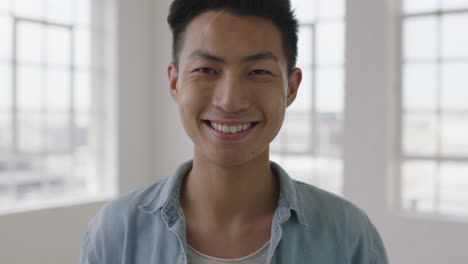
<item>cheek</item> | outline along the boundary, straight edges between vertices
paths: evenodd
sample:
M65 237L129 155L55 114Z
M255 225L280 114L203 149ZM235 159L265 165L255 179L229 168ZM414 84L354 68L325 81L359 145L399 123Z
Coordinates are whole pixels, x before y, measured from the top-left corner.
M179 107L182 115L187 116L191 115L192 120L194 115L198 115L205 107L209 105L210 96L206 89L200 89L200 87L193 86L189 85L183 85L184 88L180 90L179 95Z

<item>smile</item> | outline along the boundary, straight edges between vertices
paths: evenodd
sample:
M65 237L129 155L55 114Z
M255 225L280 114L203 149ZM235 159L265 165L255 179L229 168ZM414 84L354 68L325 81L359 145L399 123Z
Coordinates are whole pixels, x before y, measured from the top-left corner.
M213 134L213 135L222 140L226 140L230 141L235 140L239 140L247 136L256 126L260 122L224 122L220 121L202 120L208 128L209 127Z
M217 123L212 121L209 121L210 126L214 129L220 132L231 134L233 134L241 132L246 130L251 127L254 123L243 123L235 125L230 125Z

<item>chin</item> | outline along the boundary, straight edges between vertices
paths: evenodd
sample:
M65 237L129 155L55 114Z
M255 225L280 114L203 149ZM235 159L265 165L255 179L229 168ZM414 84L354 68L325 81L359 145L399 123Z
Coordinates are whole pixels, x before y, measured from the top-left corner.
M225 153L215 152L208 158L212 163L216 164L221 167L237 167L246 165L253 162L258 162L262 160L266 155L266 160L268 160L268 148L266 151L254 153L250 152Z

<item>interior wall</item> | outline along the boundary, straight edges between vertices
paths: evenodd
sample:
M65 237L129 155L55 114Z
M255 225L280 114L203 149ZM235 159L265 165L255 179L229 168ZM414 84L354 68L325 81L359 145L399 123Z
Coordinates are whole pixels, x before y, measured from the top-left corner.
M166 20L170 4L173 0L157 0L155 4L155 30L156 34L155 53L155 68L154 81L155 85L154 89L155 118L155 150L155 177L158 178L166 176L173 172L176 167L182 162L191 158L192 154L192 143L186 134L180 120L177 106L170 96L168 79L167 74L167 67L171 61L171 34Z
M155 90L156 80L164 75L155 75L155 66L158 62L153 55L158 49L158 42L155 38L159 24L164 24L165 17L155 16L156 5L160 1L146 0L133 1L129 0L119 0L117 11L117 26L116 31L118 38L117 59L117 77L118 84L117 95L118 101L117 120L118 126L117 135L117 174L119 181L119 193L126 192L151 182L158 177L154 172L160 162L155 162L155 139L157 135L156 117ZM87 228L87 223L102 205L104 201L60 208L54 208L0 216L0 263L17 264L33 264L40 263L55 264L78 263L80 241ZM164 131L171 131L171 121L167 125ZM163 161L171 160L168 156ZM162 150L159 155L165 155Z

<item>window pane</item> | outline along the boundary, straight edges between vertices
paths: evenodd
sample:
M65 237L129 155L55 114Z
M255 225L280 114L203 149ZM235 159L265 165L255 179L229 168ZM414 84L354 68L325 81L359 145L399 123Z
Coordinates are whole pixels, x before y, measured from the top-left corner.
M343 129L342 124L342 115L337 113L331 113L317 113L318 124L319 142L317 142L319 155L320 156L337 157L341 155L343 137L342 133Z
M457 9L468 8L468 0L443 0L441 4L443 9Z
M12 48L13 38L13 26L11 18L6 16L0 16L0 44L1 42L0 49L0 60L7 60L11 59Z
M437 172L437 163L430 161L422 161L417 160L413 161L407 161L402 164L402 199L404 209L413 212L420 212L431 213L435 211L435 201L436 189L435 191Z
M18 151L25 153L40 153L43 149L43 119L39 113L18 113L17 120L17 143Z
M11 66L6 64L0 64L0 111L11 107L12 105L12 92L11 73Z
M316 97L317 110L321 112L342 112L344 108L344 74L342 68L320 68L316 70L317 82L317 86L316 90L317 98Z
M39 178L41 176L41 172L43 167L42 157L38 157L22 156L23 157L18 157L15 162L15 177L19 179L17 180L22 180L30 178L35 179Z
M344 0L318 0L318 17L321 18L340 18L344 16L345 5Z
M23 110L39 110L42 105L42 96L43 94L41 86L42 82L42 72L39 67L19 66L17 70L17 93L18 107Z
M441 129L442 139L442 154L450 156L463 156L468 157L468 115L447 115L442 115L442 125Z
M70 119L68 114L53 114L49 113L47 116L47 137L46 135L47 150L52 151L66 151L70 149Z
M42 82L42 72L39 67L19 66L17 72L17 85L18 83L17 93L18 107L23 110L39 110L42 105L42 90L41 86Z
M15 14L21 17L24 17L36 19L42 19L43 17L43 12L44 10L43 5L43 1L35 0L15 0L11 2L13 2Z
M72 161L72 157L69 155L48 155L44 160L45 175L49 177L60 178L64 178L70 175L71 171Z
M47 16L46 16L48 21L57 23L70 24L72 23L73 16L72 15L72 10L73 6L72 5L73 1L71 0L46 0L47 10L46 9ZM84 0L78 0L75 2L79 2Z
M285 150L291 152L299 152L303 153L309 151L312 146L312 121L309 115L301 115L287 114L283 125L283 129L285 133Z
M77 24L82 25L90 25L91 23L91 0L78 0L80 1L75 1L76 5L76 20Z
M441 164L441 200L440 209L441 213L445 214L458 215L468 215L468 165L466 164L450 162L446 162Z
M437 31L437 17L423 17L409 18L405 20L404 25L404 35L403 37L404 41L403 46L404 60L417 60L426 59L435 60L437 53L437 40L438 36Z
M12 138L13 132L12 121L12 117L10 112L2 111L0 111L0 159L3 152L4 153L10 151L12 147ZM1 163L1 159L0 162L0 171L2 166Z
M83 184L87 191L94 194L98 191L100 186L99 181L97 170L98 157L89 152L83 152L79 151L81 152L76 152L74 163L74 174L77 180L84 180Z
M442 17L442 51L443 57L448 58L456 58L461 57L468 58L468 14L464 14L460 15L450 15Z
M12 173L14 169L14 161L11 154L11 151L0 150L0 180L4 179L7 177L11 177Z
M288 108L287 112L304 113L311 113L313 96L312 98L312 92L314 88L313 85L313 70L305 66L302 70L302 81L298 90L298 93L295 100L292 105Z
M403 9L405 13L412 13L425 12L434 11L438 9L438 1L440 0L405 0L403 1L404 5Z
M436 110L438 104L437 91L437 72L438 74L437 65L429 64L412 64L408 65L405 65L403 71L403 105L405 110Z
M42 55L43 47L42 49L43 41L43 26L39 24L35 23L27 22L19 22L17 25L18 33L17 46L18 58L19 62L35 63L38 64L42 62ZM34 45L31 44L34 43Z
M298 67L300 67L311 66L313 61L313 47L314 49L313 40L313 31L312 27L301 26L299 29L298 53L298 59L297 63Z
M323 22L317 25L317 33L316 37L317 41L317 64L342 64L344 57L344 29L343 22Z
M460 63L454 63L452 64L447 64L443 65L442 70L442 106L443 110L468 110L468 64Z
M300 23L312 23L315 21L316 7L316 1L304 0L292 0L291 3L295 13Z
M90 128L89 115L87 114L77 114L75 118L75 125L73 133L74 133L74 146L72 147L78 151L90 151L89 147L90 143L89 141L90 133Z
M404 116L403 131L403 149L405 154L410 155L417 155L430 156L435 154L437 150L437 123L435 115L427 114L407 114Z
M6 11L10 10L10 0L0 0L0 11Z
M74 96L75 104L75 108L78 110L85 111L90 110L91 104L91 94L92 84L91 80L92 76L90 73L86 72L75 72L75 86L74 90L75 94Z
M85 30L76 30L75 38L74 55L75 55L74 59L75 65L81 68L89 68L91 65L91 37L92 37L91 33Z
M315 166L314 181L313 185L333 193L338 194L342 193L342 177L343 163L341 159L324 157L320 157L315 160Z
M46 105L47 109L52 110L61 110L65 111L70 109L71 92L70 85L70 74L69 70L65 69L48 69L46 76L47 90L46 95L47 101Z
M313 177L314 167L314 157L303 155L305 156L281 156L281 164L291 177L296 180L308 183L312 185L314 181Z
M341 193L342 181L341 174L342 176L342 162L340 159L328 158L313 158L312 156L273 156L272 160L281 164L292 178L318 187L337 194Z
M48 64L56 65L67 66L71 65L70 55L71 49L71 31L67 28L55 26L48 26L47 29L47 60L46 60Z

